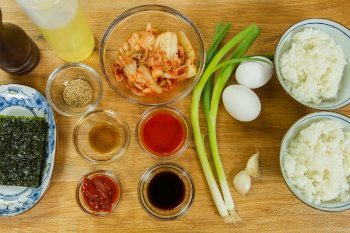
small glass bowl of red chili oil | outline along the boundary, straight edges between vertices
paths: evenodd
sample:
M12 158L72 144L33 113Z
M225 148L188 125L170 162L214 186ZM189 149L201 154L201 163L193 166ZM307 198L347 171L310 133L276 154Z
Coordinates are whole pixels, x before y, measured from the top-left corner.
M85 212L91 215L98 216L104 216L109 214L115 210L119 203L122 195L122 189L121 184L117 177L109 171L102 170L98 170L85 175L82 177L77 186L76 191L76 198L78 206Z
M186 150L190 136L189 124L187 118L179 111L171 107L154 107L144 112L140 118L137 127L136 134L140 147L150 156L157 159L172 159L178 157Z
M174 220L184 215L190 208L194 200L195 190L192 178L186 170L180 166L174 163L161 163L152 167L144 173L140 180L138 187L138 198L141 205L147 213L156 218L162 220Z

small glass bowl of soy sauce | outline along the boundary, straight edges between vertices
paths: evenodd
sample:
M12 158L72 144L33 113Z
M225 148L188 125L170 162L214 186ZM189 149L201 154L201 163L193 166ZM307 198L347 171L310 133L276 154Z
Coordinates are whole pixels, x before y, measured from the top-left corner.
M195 187L191 176L184 168L174 163L159 163L145 172L141 178L138 187L138 198L141 205L151 216L161 220L174 220L184 215L190 208L193 202L195 194Z

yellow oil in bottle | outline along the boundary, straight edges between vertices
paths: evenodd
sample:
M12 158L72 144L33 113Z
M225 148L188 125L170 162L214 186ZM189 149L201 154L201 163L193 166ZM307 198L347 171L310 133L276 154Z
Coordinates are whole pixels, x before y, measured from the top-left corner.
M83 12L80 6L77 6L76 12L73 18L64 25L60 27L54 28L46 28L38 26L39 30L45 38L50 44L60 58L68 62L78 62L86 59L90 56L94 49L95 44L95 40L93 35L87 23Z

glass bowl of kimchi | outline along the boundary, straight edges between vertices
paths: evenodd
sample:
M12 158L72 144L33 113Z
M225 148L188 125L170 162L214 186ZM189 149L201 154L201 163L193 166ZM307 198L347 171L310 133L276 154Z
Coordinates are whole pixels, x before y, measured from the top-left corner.
M205 61L205 48L203 39L198 29L191 20L179 12L169 7L158 5L145 5L130 9L119 16L110 24L103 36L100 46L100 66L104 77L113 90L129 101L138 104L155 106L168 104L183 98L190 93L198 81L204 69Z

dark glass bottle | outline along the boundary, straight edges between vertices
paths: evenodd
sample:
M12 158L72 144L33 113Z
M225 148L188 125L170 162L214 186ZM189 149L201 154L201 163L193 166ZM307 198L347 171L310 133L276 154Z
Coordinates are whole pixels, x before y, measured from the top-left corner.
M6 72L10 74L17 75L23 75L28 73L35 69L40 59L40 54L38 49L36 45L30 37L19 27L13 24L9 23L2 23L2 14L0 8L0 68Z

